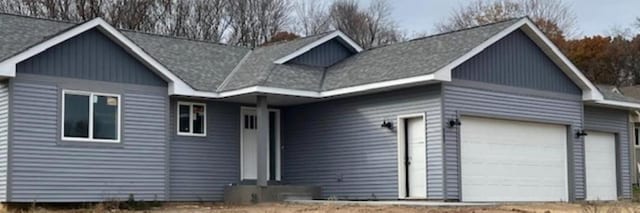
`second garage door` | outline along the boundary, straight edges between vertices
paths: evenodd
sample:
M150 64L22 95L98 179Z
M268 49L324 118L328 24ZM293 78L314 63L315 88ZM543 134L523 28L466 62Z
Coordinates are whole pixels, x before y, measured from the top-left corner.
M568 201L567 175L567 133L566 126L559 125L474 117L463 117L461 127L461 161L462 201Z

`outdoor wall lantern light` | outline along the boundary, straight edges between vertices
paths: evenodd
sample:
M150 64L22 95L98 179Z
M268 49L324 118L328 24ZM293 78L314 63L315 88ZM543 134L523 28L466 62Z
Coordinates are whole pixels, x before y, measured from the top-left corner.
M393 130L393 123L385 120L384 119L381 125L379 125L383 128L386 128L390 130Z
M585 130L578 130L576 133L576 138L578 138L583 137L588 135Z
M459 119L457 118L455 119L449 120L448 124L449 128L452 128L457 126L461 126L461 123Z

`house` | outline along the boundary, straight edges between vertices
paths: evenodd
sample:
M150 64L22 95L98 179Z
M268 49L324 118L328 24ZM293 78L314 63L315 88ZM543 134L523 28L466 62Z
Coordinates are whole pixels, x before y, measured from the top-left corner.
M640 103L606 98L526 17L422 38L401 43L364 50L344 34L336 31L253 49L116 29L99 18L80 24L2 14L0 20L0 73L2 80L0 95L0 201L5 202L83 202L125 199L130 195L143 200L180 201L221 201L227 188L258 185L260 190L278 186L312 186L321 188L320 198L396 200L415 199L472 201L558 201L631 199L631 162L628 113L640 108Z

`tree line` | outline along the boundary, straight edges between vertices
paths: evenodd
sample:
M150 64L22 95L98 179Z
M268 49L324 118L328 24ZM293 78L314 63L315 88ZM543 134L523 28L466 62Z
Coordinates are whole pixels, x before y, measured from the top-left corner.
M388 0L373 0L366 6L355 0L333 0L329 1L307 0L0 0L0 12L24 15L66 21L81 22L101 17L117 28L244 46L251 48L276 42L284 41L337 29L344 32L365 48L369 48L407 40L407 34L399 29L397 23L391 16L392 8ZM567 56L591 80L597 83L624 86L640 84L640 35L623 31L609 35L598 35L577 38L576 18L570 6L559 0L475 0L464 4L453 10L448 18L437 23L433 28L438 32L446 32L526 16L530 17L533 21ZM640 30L640 18L637 18L635 27Z
M186 38L253 47L281 40L286 40L336 29L342 30L366 48L396 42L402 39L402 35L390 17L391 9L387 0L375 0L367 7L354 0L316 1L272 0L0 0L0 12L9 13L67 21L80 22L90 20L97 17L101 17L114 26L118 28Z

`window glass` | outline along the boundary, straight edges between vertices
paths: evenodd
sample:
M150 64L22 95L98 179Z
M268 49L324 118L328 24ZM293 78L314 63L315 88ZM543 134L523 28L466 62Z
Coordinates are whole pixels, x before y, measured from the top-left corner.
M94 131L93 133L94 139L109 139L113 140L117 139L118 123L118 97L108 96L103 96L97 95L93 97L93 108L94 112L93 119L93 127Z
M196 134L204 134L204 121L205 123L204 116L204 106L202 105L193 105L193 112L192 116L193 124L193 133Z
M190 132L190 105L179 105L179 132L188 133Z
M89 138L89 100L90 96L86 95L65 94L64 97L65 104L64 115L64 137L74 137Z

